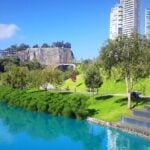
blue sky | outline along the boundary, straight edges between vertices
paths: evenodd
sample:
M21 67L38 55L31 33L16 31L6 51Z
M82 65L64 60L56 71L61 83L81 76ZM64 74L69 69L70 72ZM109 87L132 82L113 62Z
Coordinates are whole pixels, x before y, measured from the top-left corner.
M64 41L72 43L72 49L77 59L94 58L98 56L100 47L106 41L109 36L109 17L111 8L116 4L116 0L1 0L0 5L0 49L6 48L13 44L26 43L30 45L38 44L40 45L45 42L49 44L56 41ZM150 7L150 0L142 0L141 23L141 33L145 32L144 31L144 10L146 7Z

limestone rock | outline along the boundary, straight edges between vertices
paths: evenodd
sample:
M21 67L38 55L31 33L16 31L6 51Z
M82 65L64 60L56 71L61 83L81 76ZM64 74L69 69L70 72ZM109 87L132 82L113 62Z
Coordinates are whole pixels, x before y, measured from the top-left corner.
M74 63L75 60L73 52L72 53L71 49L67 48L60 48L57 47L53 48L29 48L27 49L28 57L29 60L33 60L36 59L40 64L45 65L52 65L63 64Z

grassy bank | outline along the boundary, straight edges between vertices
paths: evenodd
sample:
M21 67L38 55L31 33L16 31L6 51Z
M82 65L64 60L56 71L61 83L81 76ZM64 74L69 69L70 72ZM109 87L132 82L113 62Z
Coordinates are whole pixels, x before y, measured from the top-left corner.
M96 95L92 96L74 93L63 93L48 91L42 91L28 90L24 90L12 89L8 87L0 86L0 101L3 102L7 103L10 105L27 109L33 111L44 112L49 113L55 115L62 115L67 117L78 118L85 118L88 116L110 122L119 121L121 117L127 115L131 115L132 111L128 109L127 108L127 99L123 97L119 97L107 96ZM145 105L149 104L150 106L150 101L142 99L137 99L139 100L134 99L133 101L132 99L132 105L134 109L142 109Z
M108 79L103 81L103 85L99 88L99 92L102 93L121 94L119 93L124 94L126 92L125 81L121 80L117 81L115 81L112 79ZM70 90L74 90L75 86L76 83L77 92L78 91L83 92L87 92L87 89L84 83L84 79L82 74L81 74L77 76L77 79L75 84L71 79L66 80L63 85L62 88L64 89L69 88ZM139 91L141 94L146 95L150 95L150 78L145 78L147 79L142 79L138 81L135 83L134 84L134 88L133 86L134 91Z
M127 106L127 98L123 97L103 96L95 96L94 98L90 98L89 101L89 109L93 110L94 112L92 116L92 117L106 121L112 122L120 120L122 116L129 115L133 114L132 113L132 110L128 109ZM139 99L133 99L132 101L132 105L133 109L143 109L144 105L150 105L150 101L149 100Z

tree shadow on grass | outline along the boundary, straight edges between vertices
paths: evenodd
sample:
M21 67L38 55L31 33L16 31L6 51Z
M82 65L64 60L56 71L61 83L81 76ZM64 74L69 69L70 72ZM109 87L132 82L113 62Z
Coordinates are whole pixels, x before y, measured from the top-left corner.
M66 92L61 92L61 91L57 93L64 95L69 95L73 93L73 92L68 91Z
M35 91L31 91L27 93L39 93L46 92L46 90L37 90Z
M108 95L106 96L101 96L94 98L97 100L107 100L112 98L113 96Z
M136 99L132 98L131 103L133 103L132 109L140 105L142 105L147 104L148 100L143 98ZM119 99L114 102L119 103L120 103L120 106L124 106L127 105L128 99L126 98L121 98Z
M98 113L95 109L88 109L89 116L92 116Z
M80 83L76 86L78 87L82 85L84 83Z
M120 103L120 107L121 106L127 105L127 98L120 98L116 100L115 103Z
M137 99L132 99L132 102L136 103L131 107L133 108L138 107L136 106L147 104L148 100L150 102L148 99L144 98L141 98Z

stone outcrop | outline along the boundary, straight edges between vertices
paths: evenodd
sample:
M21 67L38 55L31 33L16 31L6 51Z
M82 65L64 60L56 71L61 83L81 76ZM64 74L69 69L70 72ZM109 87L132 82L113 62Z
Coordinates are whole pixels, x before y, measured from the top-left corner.
M56 47L54 48L29 48L26 50L28 55L28 59L30 60L34 60L34 59L38 61L40 64L45 65L52 65L63 64L74 63L74 59L75 60L73 52L72 53L71 49L67 48L60 48Z

